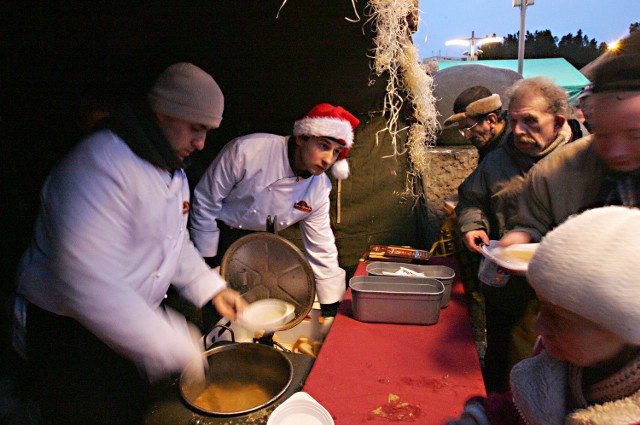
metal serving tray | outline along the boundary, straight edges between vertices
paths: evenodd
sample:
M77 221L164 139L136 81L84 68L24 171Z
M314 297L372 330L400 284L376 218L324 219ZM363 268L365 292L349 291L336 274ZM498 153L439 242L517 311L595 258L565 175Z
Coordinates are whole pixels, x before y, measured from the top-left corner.
M403 268L416 273L420 273L424 276L411 276L410 274L399 276L405 278L417 279L420 282L425 279L437 279L441 281L445 289L444 295L442 299L441 306L443 308L447 307L450 301L452 284L455 277L455 271L449 267L441 265L422 265L391 262L372 262L367 265L366 270L368 274L373 275L389 277L398 277L393 274L401 272Z
M412 282L413 279L407 279L403 277L357 276L350 279L349 285L352 293L352 307L354 318L359 321L370 322L429 325L437 323L440 313L440 306L444 291L444 285L438 279L424 279L419 283Z

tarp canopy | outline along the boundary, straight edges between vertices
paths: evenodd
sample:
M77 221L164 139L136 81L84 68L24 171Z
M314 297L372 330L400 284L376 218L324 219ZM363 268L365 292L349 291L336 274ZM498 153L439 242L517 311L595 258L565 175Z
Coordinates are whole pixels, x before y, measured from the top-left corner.
M582 88L590 82L580 71L563 58L543 58L541 59L524 59L523 64L523 77L527 78L539 76L545 76L561 87L567 90L571 102L579 95ZM483 65L512 70L517 72L518 68L518 59L506 59L504 60L453 61L439 61L439 70L441 70L460 65Z

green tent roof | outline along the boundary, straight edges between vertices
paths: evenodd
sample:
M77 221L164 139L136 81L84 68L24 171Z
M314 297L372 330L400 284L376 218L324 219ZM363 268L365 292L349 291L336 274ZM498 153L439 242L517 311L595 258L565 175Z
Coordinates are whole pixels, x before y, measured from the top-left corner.
M541 59L524 59L523 66L523 77L528 78L538 76L545 76L559 86L564 88L568 91L570 100L575 99L579 94L582 88L590 82L582 73L563 58L543 58ZM439 61L439 71L453 66L477 64L508 69L518 72L518 59L508 59L506 60L488 60L466 61Z

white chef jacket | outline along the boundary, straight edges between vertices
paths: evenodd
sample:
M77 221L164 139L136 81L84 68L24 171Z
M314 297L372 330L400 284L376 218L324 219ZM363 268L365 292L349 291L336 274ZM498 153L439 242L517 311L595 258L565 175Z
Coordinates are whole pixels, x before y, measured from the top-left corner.
M204 173L195 189L189 229L193 241L203 257L217 256L219 232L215 219L219 219L232 228L259 231L266 231L266 216L277 217L277 229L282 230L300 221L301 234L307 257L315 276L318 300L323 304L331 304L342 300L345 293L345 272L339 267L336 247L329 216L331 181L325 174L304 179L296 177L290 165L288 157L288 137L263 133L256 133L237 138L228 143Z
M180 370L198 354L183 319L178 323L158 307L172 283L183 296L201 307L226 286L224 280L206 265L189 239L186 227L189 205L189 192L187 179L182 169L171 174L136 156L121 139L109 130L103 130L90 136L71 152L47 179L41 194L41 207L32 244L22 257L18 275L18 293L32 303L55 314L72 317L112 348L135 363L152 379Z

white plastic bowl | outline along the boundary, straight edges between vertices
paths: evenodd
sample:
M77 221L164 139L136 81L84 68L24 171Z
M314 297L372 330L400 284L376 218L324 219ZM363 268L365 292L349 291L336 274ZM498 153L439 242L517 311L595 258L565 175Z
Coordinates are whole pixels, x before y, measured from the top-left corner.
M328 411L320 404L308 394L304 392L297 392L274 410L268 420L267 425L334 425L334 421Z
M277 330L287 323L294 319L295 307L291 304L279 299L262 299L249 304L238 319L238 324L248 330L253 332L262 331L269 332Z
M489 245L484 245L480 248L485 257L499 266L509 271L522 274L526 273L530 259L533 255L538 247L540 243L519 244L515 244L505 247L498 247L499 240L492 240ZM521 258L515 255L515 254L524 256Z

